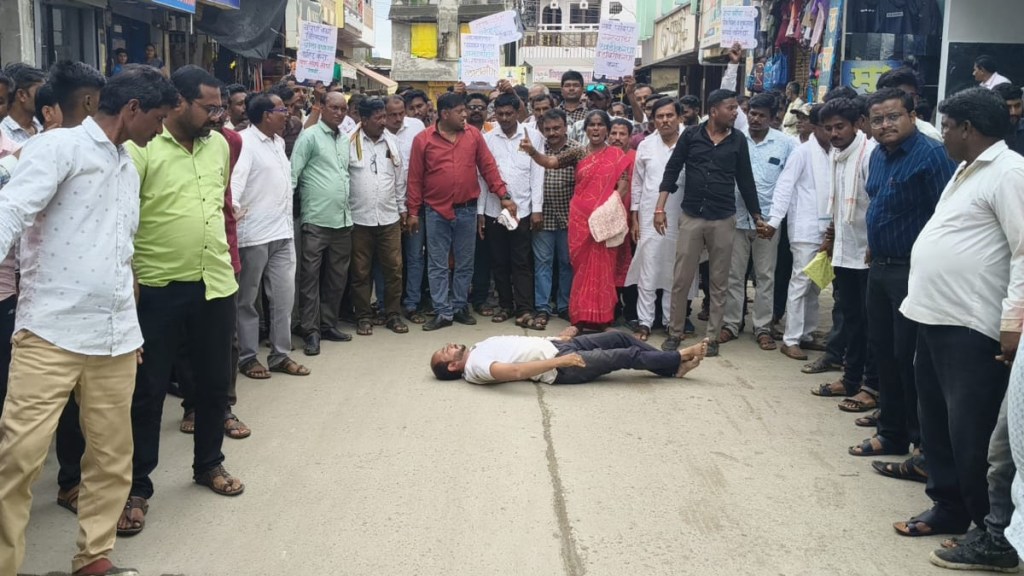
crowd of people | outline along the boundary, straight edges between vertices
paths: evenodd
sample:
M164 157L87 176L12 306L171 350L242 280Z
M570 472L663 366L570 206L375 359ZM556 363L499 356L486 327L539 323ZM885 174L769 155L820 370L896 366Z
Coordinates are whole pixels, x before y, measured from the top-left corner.
M338 85L301 87L290 76L263 93L223 84L202 68L186 65L167 76L153 66L126 63L109 79L84 63L60 62L47 72L21 63L0 73L0 244L0 340L0 400L0 576L14 576L23 559L34 482L54 435L59 465L57 503L79 516L79 549L71 567L76 576L136 573L109 561L116 537L144 531L159 455L162 409L169 389L184 398L180 430L194 435L193 481L223 496L240 496L246 487L224 467L223 438L246 439L252 430L236 416L236 377L308 376L311 370L293 358L293 334L305 356L320 355L323 340L346 343L345 321L363 338L381 327L398 334L487 321L543 333L554 315L571 323L557 338L497 337L472 347L450 343L430 356L433 375L480 384L517 380L564 384L585 382L628 367L681 378L749 328L758 347L805 363L803 373L842 373L810 392L842 399L838 409L862 415L855 423L877 431L848 452L855 457L908 456L903 462L873 461L874 470L891 478L924 482L930 509L893 527L903 536L953 535L930 559L944 567L1016 570L1024 526L1012 522L1013 454L1024 456L1024 421L1013 424L1024 395L1008 385L1024 319L1024 166L1020 87L1002 83L965 90L940 103L941 131L919 115L918 76L905 67L885 73L870 96L836 87L819 103L803 103L799 85L747 97L735 91L741 50L734 48L721 86L706 98L665 96L627 77L618 101L609 88L571 71L563 75L559 94L502 81L492 93L472 92L459 83L435 100L412 88L387 98L345 93ZM824 253L834 274L831 333L818 337L820 284L804 270ZM690 316L701 293L706 333L690 348L681 344L698 330ZM660 351L646 342L661 327L666 332Z

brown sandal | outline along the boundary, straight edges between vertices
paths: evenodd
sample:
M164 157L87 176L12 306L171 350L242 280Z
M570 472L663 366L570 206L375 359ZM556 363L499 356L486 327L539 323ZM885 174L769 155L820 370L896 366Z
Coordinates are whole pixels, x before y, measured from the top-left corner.
M148 512L148 500L144 498L135 496L130 496L127 501L122 514L133 526L130 528L118 528L116 532L118 536L128 537L136 535L143 531L145 524L145 517ZM142 511L143 516L143 520L132 520L132 511L137 509Z
M179 432L186 434L194 434L195 430L195 414L194 410L185 413L179 426Z
M306 367L299 364L293 360L286 357L282 362L270 368L270 372L275 372L282 373L294 376L307 376L312 372Z
M398 315L394 315L388 319L386 323L386 327L392 331L393 333L400 334L408 333L409 330L408 325L405 324Z
M248 437L252 434L251 429L238 419L235 415L231 414L224 420L224 430L227 437L234 439L243 439Z
M357 335L365 336L369 336L373 334L373 330L374 324L370 319L363 318L358 320L357 325Z
M245 488L244 484L239 481L237 489L232 490L231 487L236 479L227 472L223 465L218 465L211 469L194 477L194 482L199 485L207 487L217 494L225 496L236 496L242 494ZM216 481L217 477L223 480L220 482Z
M63 508L77 515L78 511L78 502L80 485L76 485L66 491L62 490L58 490L57 500L57 504Z
M869 402L850 397L843 400L838 405L839 410L851 413L858 413L867 412L875 409L878 405L877 399L873 397Z
M264 379L269 379L271 376L268 370L257 359L253 358L239 365L240 373L251 379L261 380Z
M727 329L723 328L720 332L718 341L720 344L728 342L737 338L738 337L734 335Z
M757 342L761 350L769 351L776 350L777 348L775 341L769 333L763 333L757 336Z

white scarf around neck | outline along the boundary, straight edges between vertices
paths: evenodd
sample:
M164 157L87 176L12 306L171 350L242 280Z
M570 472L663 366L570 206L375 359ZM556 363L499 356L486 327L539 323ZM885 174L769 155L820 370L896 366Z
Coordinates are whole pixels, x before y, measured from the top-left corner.
M830 154L832 165L830 173L830 190L828 212L833 218L837 216L836 200L840 197L844 206L843 216L846 223L852 223L856 213L857 191L866 184L861 181L861 169L867 147L867 138L863 132L858 131L854 140L847 148L840 150L833 147ZM851 157L854 161L850 162Z

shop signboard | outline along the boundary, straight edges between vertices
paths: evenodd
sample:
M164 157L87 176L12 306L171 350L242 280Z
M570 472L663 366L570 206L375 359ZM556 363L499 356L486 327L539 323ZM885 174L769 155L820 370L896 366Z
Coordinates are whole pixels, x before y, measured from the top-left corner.
M655 23L654 36L654 62L693 52L695 48L695 36L696 18L691 12L691 6L686 6L666 16Z
M196 4L195 0L153 0L154 3L167 8L191 14L195 14L196 8Z
M901 65L900 61L893 60L869 61L846 60L841 63L841 85L851 87L860 94L869 94L875 92L878 78L884 73Z

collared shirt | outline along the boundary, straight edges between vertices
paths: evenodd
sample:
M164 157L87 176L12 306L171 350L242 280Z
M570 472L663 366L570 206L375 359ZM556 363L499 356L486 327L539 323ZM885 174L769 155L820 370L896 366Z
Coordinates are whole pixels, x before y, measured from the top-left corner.
M480 191L476 168L492 192L500 198L506 194L507 190L493 156L489 150L480 131L470 125L466 125L465 129L457 135L455 142L449 140L439 132L436 126L431 126L415 138L412 149L409 173L407 206L410 213L417 214L422 205L427 205L449 221L456 217L452 206L479 199Z
M564 103L559 104L557 108L565 113L567 117L567 124L570 128L577 122L583 121L587 112L587 108L581 104L573 111L566 110Z
M544 179L543 229L549 231L568 230L569 206L575 191L575 165L562 168L545 170ZM563 146L556 148L545 142L544 149L546 155L557 156L563 152L582 147L579 143L567 139Z
M286 155L290 159L292 155L299 137L304 130L303 126L304 124L303 120L294 116L289 115L283 133L283 138Z
M885 257L908 258L916 238L932 214L943 189L951 177L956 167L941 144L916 132L891 152L879 144L872 153L866 191L871 200L867 213L868 239L872 258Z
M285 152L283 139L275 134L271 139L254 125L240 132L244 146L231 176L231 183L235 212L239 213L238 228L238 243L240 248L264 244L277 240L293 238L291 166Z
M800 108L804 103L802 99L796 97L787 107L786 114L784 115L783 124L784 133L789 136L794 137L799 137L798 123L798 119L794 111Z
M994 87L1004 83L1011 83L1011 81L1007 78L998 73L992 73L988 80L981 83L980 82L980 86L991 90Z
M321 121L301 134L291 155L291 186L298 193L301 204L301 223L327 228L338 229L353 226L349 203L349 137L341 131L336 132Z
M403 118L403 125L397 132L393 133L397 140L402 162L402 169L400 178L404 184L408 185L408 173L411 155L412 145L415 137L425 129L423 123L418 119L407 116Z
M835 190L832 208L835 237L834 238L832 263L834 267L859 270L868 269L865 260L868 248L868 238L866 216L870 200L864 188L870 174L870 156L877 144L874 140L864 137L863 152L852 150L842 159L842 152L833 148L830 155L830 189L834 182ZM844 199L848 192L843 189L852 179L848 177L848 169L860 172L856 176L857 188L854 192L855 203L852 209ZM856 141L851 146L857 145Z
M915 125L919 132L936 141L942 143L943 141L941 132L937 129L929 122L921 118L916 118Z
M236 277L241 271L241 263L238 248L237 221L234 214L232 193L230 185L230 172L225 192L223 210L225 225L225 229L230 251L232 266ZM241 152L242 140L238 132L232 129L224 128L221 133L229 146L230 170L233 171Z
M229 149L224 137L216 132L194 140L192 152L185 149L166 128L142 149L131 143L126 145L139 172L140 184L140 209L139 228L135 238L134 268L138 282L144 286L163 287L174 281L189 282L204 281L206 300L226 297L235 293L238 287L234 277L223 212L225 191L229 183L230 166Z
M749 134L745 134L747 141L752 171L757 191L759 206L763 213L767 214L771 212L776 184L790 156L799 143L799 141L777 130L770 128L764 139L758 144ZM737 188L735 192L737 223L737 229L748 230L755 230L755 223L746 208Z
M16 274L17 260L16 262L17 244L9 250L5 258L0 263L0 301L17 295ZM12 155L4 156L4 152L0 149L0 190L8 183L13 172L18 162L18 158Z
M114 144L90 117L81 126L44 133L27 143L12 178L0 196L0 252L5 252L21 237L20 257L22 276L15 331L26 330L67 351L86 355L117 356L137 350L143 343L133 295L133 242L139 219L139 175L127 150Z
M8 115L0 122L0 130L6 138L13 143L16 149L22 147L32 136L40 134L43 130L42 124L36 118L32 117L32 124L34 128L34 132L30 132L24 129L12 116Z
M402 159L399 154L399 143L396 136L385 130L375 142L361 128L353 136L349 147L350 191L351 214L353 222L360 226L381 226L393 224L399 220L401 214L406 212L406 182L400 178L405 171Z
M828 184L830 165L828 153L813 137L795 148L777 182L768 224L775 229L780 228L783 219L788 216L788 232L791 243L807 243L820 244L831 220L827 211L829 188Z
M507 188L517 206L518 219L528 218L531 213L543 213L544 193L544 169L518 148L524 137L529 137L535 149L541 149L544 145L545 141L538 131L518 123L513 137L508 137L499 127L484 135L484 139L498 166L502 180L507 184ZM502 210L499 198L482 190L483 196L478 204L478 214L485 214L491 217L498 217Z
M963 326L999 341L1001 331L1021 333L1024 322L1024 219L1024 158L1010 150L1001 140L986 150L969 166L961 162L953 179L945 188L932 216L922 231L912 250L908 294L900 309L907 318L923 324Z
M683 211L690 216L710 220L724 219L735 215L737 205L735 190L738 185L742 200L750 214L761 214L746 137L739 131L734 129L717 145L710 139L705 123L685 130L666 167L660 190L674 193L678 188L677 182L681 171L686 168L685 190L682 202Z

